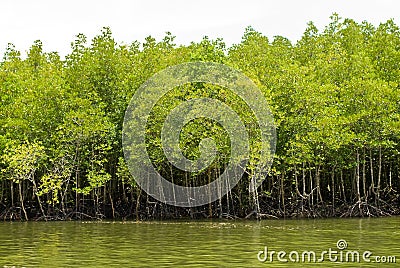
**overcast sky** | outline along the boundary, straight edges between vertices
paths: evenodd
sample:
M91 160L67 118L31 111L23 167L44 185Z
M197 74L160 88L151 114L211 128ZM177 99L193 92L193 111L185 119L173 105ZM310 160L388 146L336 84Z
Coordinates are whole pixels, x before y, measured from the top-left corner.
M62 1L38 0L32 1L12 0L0 1L0 55L2 56L8 43L12 43L24 54L32 44L34 40L40 39L44 44L45 51L58 51L62 56L70 52L70 45L77 33L83 33L90 39L100 32L102 26L110 26L116 40L121 43L130 43L135 40L143 41L146 36L151 35L160 40L166 31L170 31L176 37L176 44L187 44L191 41L199 41L206 35L212 38L222 37L228 45L240 42L245 27L250 25L258 31L269 37L280 35L287 37L293 41L298 40L304 32L307 22L312 21L321 29L329 23L329 16L334 12L345 18L352 18L359 22L366 20L376 25L391 18L400 26L400 0L336 0L332 1L320 0L277 0L273 1L251 0L176 0L154 1L115 0L109 1L76 0Z

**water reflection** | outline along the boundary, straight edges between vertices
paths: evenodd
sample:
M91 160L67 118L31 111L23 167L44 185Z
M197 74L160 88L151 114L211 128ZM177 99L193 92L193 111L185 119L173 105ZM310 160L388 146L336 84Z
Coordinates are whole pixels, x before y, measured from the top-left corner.
M256 254L267 246L270 250L290 252L306 250L320 252L329 248L336 248L336 243L340 238L348 242L348 249L361 251L370 250L375 255L394 255L398 257L397 263L400 262L400 238L399 233L400 217L377 219L340 219L318 220L287 220L245 221L153 222L44 222L14 223L4 222L0 224L0 267L107 267L111 266L136 267L299 267L299 263L282 263L277 261L260 263ZM376 267L376 263L332 263L324 260L323 266L332 267ZM319 266L320 262L312 265Z

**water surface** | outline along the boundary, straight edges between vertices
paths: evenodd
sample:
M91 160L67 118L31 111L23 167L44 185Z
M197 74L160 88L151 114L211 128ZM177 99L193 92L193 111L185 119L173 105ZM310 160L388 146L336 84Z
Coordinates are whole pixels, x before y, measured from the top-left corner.
M306 266L335 267L377 267L374 256L397 256L396 263L386 264L385 267L396 267L400 262L400 217L389 218L357 219L290 220L236 221L120 222L0 222L0 267L297 267ZM310 263L306 254L305 261L301 262L301 254L305 251L314 251L319 259L322 251L328 251L330 248L339 252L358 251L361 255L366 251L371 251L370 263L365 262L360 255L360 263L346 263L345 257L342 262L331 262L326 255L323 262ZM260 262L257 257L258 251L264 251L267 246L269 256L271 251L284 251L287 262L278 261L276 254L264 262ZM288 256L293 250L300 254L298 263L291 261ZM347 248L342 250L337 249L337 241L341 239L347 241ZM291 259L296 259L295 253Z

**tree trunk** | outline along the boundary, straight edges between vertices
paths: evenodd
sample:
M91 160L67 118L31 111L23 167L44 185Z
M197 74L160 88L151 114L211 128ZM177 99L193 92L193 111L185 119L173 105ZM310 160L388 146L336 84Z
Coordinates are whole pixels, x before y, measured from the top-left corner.
M373 164L372 149L369 150L370 154L370 167L371 181L370 190L370 194L375 194L374 176L373 165Z
M362 172L363 189L363 191L365 202L367 202L368 196L367 188L366 183L366 158L365 147L363 147L363 155Z
M136 200L135 215L136 221L137 221L141 220L139 218L139 214L140 202L141 194L142 190L141 187L138 187L137 199Z
M284 217L286 217L285 199L284 188L284 179L285 173L284 171L281 175L281 194L282 204Z
M14 194L13 181L11 181L10 184L11 198L11 207L14 207Z
M18 184L19 192L21 207L23 211L26 222L27 221L29 220L28 217L24 204L24 201L22 191L22 182L21 180Z
M376 198L377 196L376 202L378 207L379 207L380 195L381 180L382 164L382 151L380 145L379 147L379 151L378 168L378 180L377 185Z
M294 169L295 183L296 193L301 199L301 210L303 213L304 209L304 195L301 194L299 190L299 186L297 173L297 169L296 165L294 165Z
M318 164L316 168L316 179L317 195L317 203L318 205L319 201L323 202L322 193L321 195L320 179L320 165Z
M38 201L39 207L41 211L43 218L44 216L45 221L47 221L47 219L43 208L42 203L38 194L37 195L38 190L37 192L37 186L35 181L33 177L32 181L34 189L34 195L36 195Z
M361 206L361 202L360 185L360 160L358 148L357 147L356 153L357 157L356 174L356 188L357 200L360 216L363 216L363 212Z
M212 207L211 194L209 194L209 199L208 210L209 218L212 218L213 216L213 211ZM211 171L209 168L208 173L208 185L209 193L211 193L210 182L211 184L211 179L212 173L211 175Z
M311 168L310 166L309 176L310 184L310 196L312 209L314 206L314 202L313 187L313 180Z
M360 165L359 160L360 162L359 156L359 152L357 148L356 155L357 162L355 174L356 180L356 193L357 201L360 202L361 202L360 185Z
M334 216L335 214L335 165L332 170L331 180L332 186L332 190L331 188L332 194L332 211Z
M340 175L341 184L343 199L345 203L347 203L346 199L345 186L343 176L343 171L341 168Z

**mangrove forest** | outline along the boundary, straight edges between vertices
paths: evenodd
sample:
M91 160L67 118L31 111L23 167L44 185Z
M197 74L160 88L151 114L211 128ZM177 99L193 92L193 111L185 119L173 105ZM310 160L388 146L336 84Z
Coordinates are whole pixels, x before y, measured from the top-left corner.
M320 30L310 21L300 40L294 42L282 36L267 37L251 27L245 28L241 43L227 46L223 40L204 37L201 41L183 45L175 45L175 37L168 31L161 41L149 36L145 40L124 44L116 43L110 28L105 27L91 41L83 34L78 34L72 43L70 53L64 57L55 52L45 52L45 45L37 39L25 54L9 43L0 65L0 220L17 220L121 219L126 220L228 218L300 218L389 216L400 214L400 29L392 19L377 25L342 18L333 13L329 24ZM154 167L169 181L186 186L202 186L218 178L226 167L231 148L227 133L218 123L206 118L199 118L188 123L182 129L180 147L188 159L196 159L199 155L199 142L206 137L214 138L217 148L216 159L202 172L184 172L171 164L160 146L160 132L167 114L178 104L197 97L215 98L239 113L251 138L251 160L238 184L229 192L210 204L187 208L168 205L154 199L138 186L128 169L122 147L122 132L125 112L135 91L152 76L168 67L183 63L198 61L220 63L240 71L252 80L262 92L270 107L276 127L276 149L271 169L260 187L255 191L249 191L250 175L257 158L259 129L248 106L229 89L199 82L182 85L168 92L152 111L146 130L146 147Z

